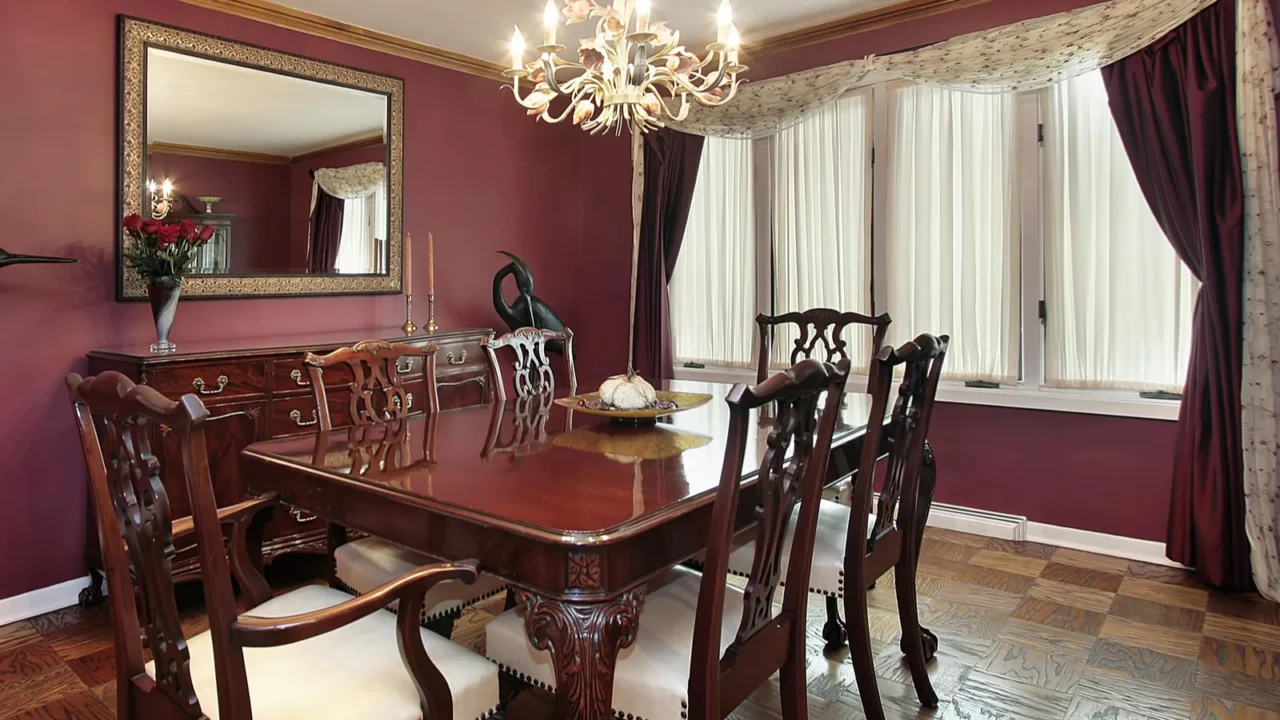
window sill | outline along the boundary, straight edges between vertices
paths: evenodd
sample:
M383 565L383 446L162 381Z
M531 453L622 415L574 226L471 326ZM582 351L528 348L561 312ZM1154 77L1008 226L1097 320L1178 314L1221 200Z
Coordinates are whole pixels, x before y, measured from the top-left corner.
M944 381L939 388L938 401L944 403L963 404L1079 414L1102 415L1168 421L1177 421L1180 402L1140 398L1136 392L1093 390L1065 390L1020 386L995 389L970 388L959 382ZM712 367L699 369L675 367L676 379L712 382L737 382L754 383L755 371L740 368ZM866 388L866 376L853 376L848 386Z

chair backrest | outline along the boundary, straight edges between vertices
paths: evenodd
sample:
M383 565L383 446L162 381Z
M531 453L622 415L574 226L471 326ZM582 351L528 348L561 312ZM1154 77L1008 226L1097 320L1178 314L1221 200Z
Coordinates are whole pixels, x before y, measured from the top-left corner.
M896 349L883 348L872 364L870 380L872 404L868 429L856 478L846 548L846 562L859 562L876 542L895 527L895 515L907 527L915 531L917 495L931 416L950 337L924 334ZM867 532L873 494L873 481L879 454L887 445L888 451L886 473L876 510L876 521L871 533ZM895 372L900 365L905 370L887 427L873 420L886 416Z
M122 706L130 702L134 686L151 696L153 690L168 699L182 716L201 717L200 704L191 681L188 651L173 592L174 523L152 446L162 431L176 433L180 439L186 482L202 565L211 629L228 631L236 613L231 580L232 568L226 553L208 463L205 429L210 414L196 395L188 394L175 403L150 387L137 385L120 373L110 371L87 379L71 373L67 380L83 448L108 584L118 686ZM270 597L270 587L252 563L236 561L235 574L251 605L263 602ZM155 662L154 688L145 676L144 642ZM247 701L247 684L226 686L226 693L242 692ZM224 681L219 673L219 701L223 708Z
M820 499L848 372L848 364L835 365L808 359L754 387L736 384L727 397L730 413L728 442L713 511L706 558L697 606L690 679L690 717L719 718L739 704L787 662L804 662L808 577L811 567ZM752 493L756 501L755 557L745 590L743 613L738 632L722 655L721 618L724 608L728 564L738 519L747 434L759 431L750 413L772 403L775 415ZM787 578L780 577L781 560L787 532L799 504ZM781 581L787 583L780 612L775 613L773 598ZM819 402L826 392L826 402L819 411Z
M502 348L509 348L514 352L513 383L517 397L550 394L554 391L554 375L548 352L548 344L563 343L562 351L566 366L566 377L572 394L577 386L573 347L573 332L567 328L559 332L529 327L518 329L494 339L483 340L489 364L489 370L496 393L498 402L505 402L507 397L501 368L499 364L496 351Z
M846 361L854 363L848 352L847 342L843 337L844 330L851 325L866 325L871 327L873 332L871 352L867 357L874 358L879 352L891 321L889 314L882 314L874 317L852 312L843 312L834 309L820 308L805 311L788 313L776 316L758 315L756 319L759 336L759 355L756 381L763 382L769 375L775 327L795 324L798 329L798 336L790 355L790 363L794 365L803 359L814 358L820 344L824 352L822 359L834 363Z
M303 361L310 376L321 430L332 430L334 426L329 407L323 376L324 369L336 366L348 367L353 378L349 386L349 424L355 427L369 427L402 420L411 413L413 401L402 381L401 360L421 357L427 397L423 399L429 412L436 412L439 407L436 374L436 344L428 343L421 347L406 344L372 340L336 350L323 356L307 352Z

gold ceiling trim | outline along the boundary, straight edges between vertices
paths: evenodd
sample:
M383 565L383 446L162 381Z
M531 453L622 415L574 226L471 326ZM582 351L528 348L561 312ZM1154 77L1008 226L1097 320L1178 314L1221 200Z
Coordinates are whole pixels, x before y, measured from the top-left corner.
M254 163L289 165L291 161L290 156L209 147L157 141L148 143L148 154L154 153Z
M504 67L499 64L388 34L341 22L319 15L295 9L264 0L181 0L186 3L349 44L482 77L501 80Z
M803 47L949 12L988 3L993 0L909 0L901 3L779 34L748 44L747 49L751 55L771 54Z

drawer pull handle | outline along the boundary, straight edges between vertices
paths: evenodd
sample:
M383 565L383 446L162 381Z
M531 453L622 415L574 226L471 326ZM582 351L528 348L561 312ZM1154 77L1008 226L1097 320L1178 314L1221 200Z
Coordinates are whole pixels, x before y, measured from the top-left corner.
M290 378L300 387L311 387L311 382L303 380L303 371L300 369L294 369L290 374Z
M229 378L225 375L220 375L217 379L214 389L210 390L206 389L206 384L203 378L198 377L192 381L192 386L199 394L208 396L211 395L217 395L223 392L229 383Z
M402 365L398 359L396 362L396 370L398 374L406 374L412 371L413 367L413 363L411 359L408 360Z
M302 414L299 410L292 410L289 415L290 419L293 420L298 427L306 427L313 426L318 424L318 414L316 409L311 412L312 421L303 421Z
M319 516L315 514L306 512L296 508L291 508L289 512L298 523L309 523L317 520Z
M459 356L455 358L455 354L452 352L447 353L447 361L449 365L462 365L466 363L467 355L467 351L463 350Z
M411 409L413 407L414 399L413 393L406 393L407 409ZM400 401L399 396L393 396L392 401L399 409Z

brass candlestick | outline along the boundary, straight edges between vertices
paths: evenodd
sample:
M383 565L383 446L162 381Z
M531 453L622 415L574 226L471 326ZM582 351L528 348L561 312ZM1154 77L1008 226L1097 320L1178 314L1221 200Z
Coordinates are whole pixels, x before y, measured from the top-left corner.
M417 328L412 319L412 295L407 293L405 297L406 305L406 320L404 324L401 328L406 337L412 336L416 332Z
M428 321L426 327L427 334L433 334L437 332L439 328L435 321L435 295L433 291L428 294Z

